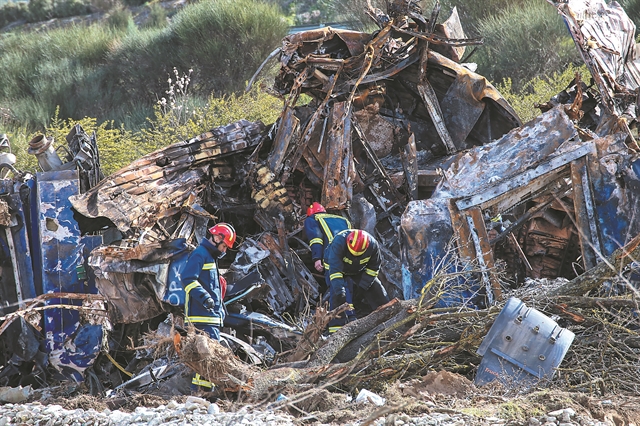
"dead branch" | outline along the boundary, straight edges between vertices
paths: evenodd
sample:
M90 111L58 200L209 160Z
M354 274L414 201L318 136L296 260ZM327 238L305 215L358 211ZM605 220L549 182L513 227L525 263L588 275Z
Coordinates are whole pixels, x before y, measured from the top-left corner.
M318 307L315 312L312 323L307 326L299 343L292 354L287 358L287 362L293 362L300 361L306 358L319 347L318 342L323 333L330 321L338 317L350 307L346 303L331 311L327 311L326 307Z
M14 320L31 312L41 310L55 308L59 308L80 310L105 311L105 309L96 308L84 306L68 305L64 304L49 305L42 307L36 307L40 304L43 303L47 300L54 299L72 299L90 301L102 301L106 300L103 296L95 294L90 294L68 293L48 293L42 294L34 298L22 301L25 303L29 303L24 308L1 317L0 320L4 321L0 326L0 335L7 329Z
M362 335L381 323L396 315L402 308L402 304L397 298L380 307L375 311L365 317L348 324L343 327L330 338L326 344L313 354L307 366L311 368L330 363L335 357L348 343Z
M551 291L547 296L559 296L563 295L570 296L582 296L599 287L605 281L618 277L621 271L630 263L639 258L640 252L640 235L638 235L623 247L617 250L609 257L597 264L597 265L571 281Z

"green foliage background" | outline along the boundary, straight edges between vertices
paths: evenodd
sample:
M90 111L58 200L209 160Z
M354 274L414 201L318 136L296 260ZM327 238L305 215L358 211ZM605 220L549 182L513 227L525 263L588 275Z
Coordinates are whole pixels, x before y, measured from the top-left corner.
M261 63L287 33L288 26L275 6L252 0L204 0L183 8L172 19L170 25L137 28L129 10L118 7L111 10L106 20L89 26L76 26L37 32L11 32L0 38L0 105L8 111L11 120L33 129L45 127L58 107L60 117L75 117L94 116L100 121L113 120L130 129L146 127L146 118L153 115L153 106L165 89L166 82L174 67L181 72L193 69L191 89L192 99L204 105L212 92L223 94L240 91Z

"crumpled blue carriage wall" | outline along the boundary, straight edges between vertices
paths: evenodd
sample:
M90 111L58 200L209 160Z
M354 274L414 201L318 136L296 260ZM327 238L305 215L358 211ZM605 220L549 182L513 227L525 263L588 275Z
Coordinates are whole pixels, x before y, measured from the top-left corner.
M422 296L424 291L426 299L437 296L437 300L433 306L437 308L457 306L476 308L481 287L476 280L463 274L456 274L464 267L459 261L452 243L453 229L446 199L431 199L410 202L402 217L400 228L402 285L403 296L406 300ZM431 280L440 274L449 274L446 280Z
M11 212L10 223L6 226L0 226L0 241L1 245L0 250L0 260L6 265L3 274L11 271L12 279L2 279L3 288L1 292L4 302L11 305L10 310L15 310L18 306L18 302L36 297L36 292L29 241L28 228L28 218L25 216L22 193L21 189L29 189L21 180L0 179L0 197L6 204ZM6 286L16 284L14 288L10 289Z
M42 261L42 277L43 293L59 292L80 293L88 293L84 280L79 280L78 273L84 266L83 244L78 224L73 217L69 197L79 193L78 171L74 170L46 172L37 174L37 190L39 211L37 219L39 224L40 254ZM79 381L83 379L82 373L90 366L99 354L102 337L102 326L81 326L79 310L55 308L46 310L43 315L46 344L46 349L49 354L51 364L69 378ZM80 300L52 299L47 304L81 304Z
M401 218L400 233L402 280L403 294L406 299L417 297L439 269L437 265L447 261L445 254L455 255L455 251L446 249L454 232L448 205L450 199L474 194L499 181L516 175L546 159L557 151L567 141L573 142L578 136L575 127L562 108L554 108L519 128L513 130L498 140L451 156L445 163L445 177L438 185L430 199L413 201L409 203ZM477 294L472 279L463 285L454 284L441 296L447 303L468 302L470 296Z
M626 135L620 133L615 135L596 139L597 158L590 159L588 164L593 187L593 192L604 255L609 256L617 249L625 245L632 238L640 233L640 221L638 217L640 210L640 157L636 154L631 153L625 143Z

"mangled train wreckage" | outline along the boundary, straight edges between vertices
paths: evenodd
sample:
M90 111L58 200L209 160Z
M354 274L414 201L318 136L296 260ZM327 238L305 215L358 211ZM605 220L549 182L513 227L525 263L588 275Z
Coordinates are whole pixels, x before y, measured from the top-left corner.
M541 116L523 125L513 109L490 83L463 60L467 46L481 44L481 40L465 38L456 11L443 24L436 24L439 7L426 19L413 1L391 1L386 12L370 7L368 13L380 28L373 34L327 28L289 35L272 55L281 61L274 88L285 99L281 116L272 126L242 120L153 152L106 178L102 176L95 134L89 137L79 125L67 136L68 148L61 160L50 139L38 137L29 144L43 171L34 176L14 169L10 152L2 154L0 210L2 344L0 386L45 385L54 377L118 387L141 368L140 357L127 344L146 330L180 326L184 293L179 277L190 251L204 236L209 222L218 219L232 223L244 239L223 266L227 282L225 335L247 360L268 365L277 361L278 354L295 347L306 324L302 316L323 303L324 279L311 268L310 251L302 231L303 211L315 200L378 238L384 251L381 278L390 295L404 300L430 294L435 306L484 308L500 301L504 291L521 284L525 278L574 277L591 268L639 234L638 209L640 170L635 128L640 70L635 61L635 26L619 6L599 1L551 2L562 15L591 74L590 86L580 79L543 106ZM296 105L302 92L312 97L307 106Z

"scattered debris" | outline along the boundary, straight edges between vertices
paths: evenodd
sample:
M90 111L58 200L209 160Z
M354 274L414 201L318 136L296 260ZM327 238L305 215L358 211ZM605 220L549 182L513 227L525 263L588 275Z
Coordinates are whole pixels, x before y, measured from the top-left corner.
M594 84L588 86L578 74L571 86L540 107L541 115L525 125L493 86L464 61L466 47L483 43L465 36L455 9L448 20L436 26L439 4L428 19L413 0L393 0L385 12L369 6L368 13L380 28L372 34L326 28L289 35L271 58L279 57L280 71L273 86L286 101L279 119L272 125L241 120L148 154L106 178L102 175L95 134L88 136L79 125L68 134L63 157L44 134L29 144L43 172L33 175L16 170L11 152L0 152L0 267L1 274L0 385L46 387L59 380L86 381L93 393L154 392L182 389L191 368L215 384L217 394L253 400L268 399L284 406L311 395L310 388L330 385L376 389L381 383L435 370L476 377L476 386L491 381L482 373L490 370L523 386L555 377L577 390L589 390L592 385L637 393L639 380L614 381L585 368L572 371L586 345L599 346L624 373L639 360L634 352L624 350L638 340L637 304L640 174L636 122L639 76L635 59L635 28L618 4L576 0L556 4L589 68ZM393 300L328 337L322 334L329 321L349 306L327 312L325 276L316 272L303 231L305 209L314 201L351 220L355 228L365 229L379 241L384 262L379 277ZM205 235L208 222L220 219L233 224L243 242L219 263L227 282L224 346L186 327L182 318L185 295L179 278L190 252ZM513 325L539 332L548 348L539 349L530 331L510 331ZM502 335L528 355L522 360L498 337ZM572 279L543 290L544 279ZM614 33L597 30L612 19L616 22ZM312 97L308 105L296 106L302 92ZM627 333L617 340L610 339L613 329ZM524 370L531 376L522 382L513 379ZM0 150L11 149L6 138L0 138ZM595 315L579 309L585 306L600 313Z

